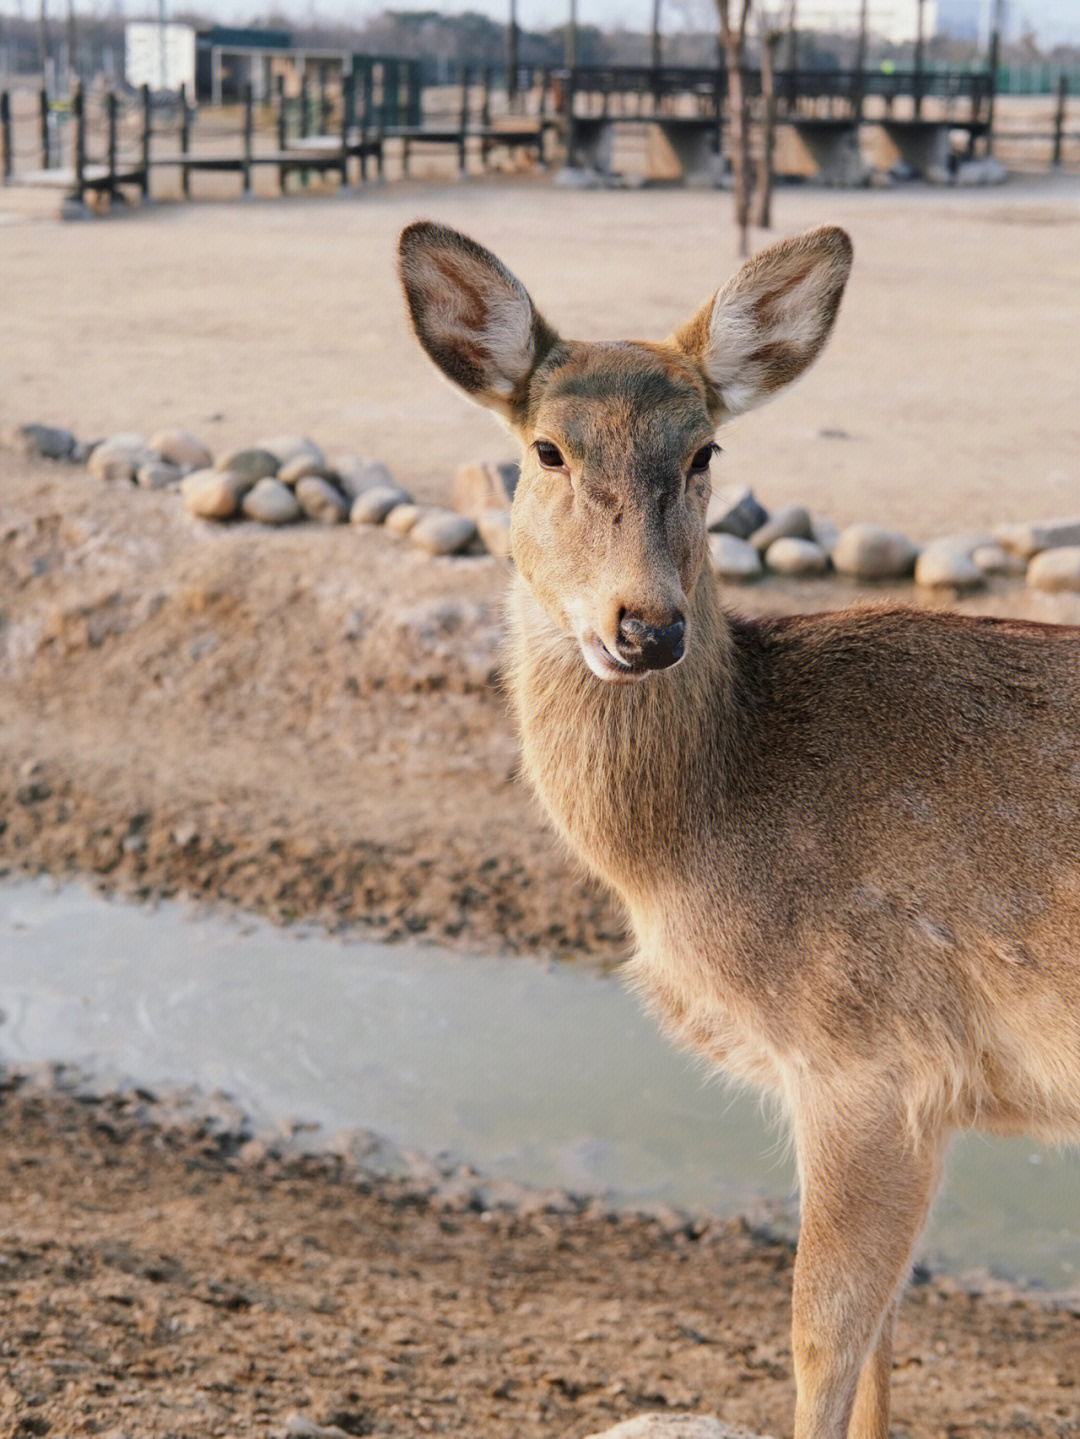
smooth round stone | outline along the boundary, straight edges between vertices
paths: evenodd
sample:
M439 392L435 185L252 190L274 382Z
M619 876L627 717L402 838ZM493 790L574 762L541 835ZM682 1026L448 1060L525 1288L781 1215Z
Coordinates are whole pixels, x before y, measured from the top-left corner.
M762 573L762 562L757 550L745 540L725 532L720 532L709 537L709 550L711 563L715 572L721 579L734 582L744 582L758 578Z
M489 553L505 560L510 557L510 511L493 507L481 510L476 522L481 540Z
M423 507L411 502L395 504L386 515L383 522L386 529L392 533L402 537L407 536L425 511Z
M136 475L136 481L140 487L150 489L163 489L175 485L181 480L183 473L179 465L156 459L140 466Z
M723 486L713 492L710 498L707 515L707 530L724 532L744 540L768 522L769 514L755 498L749 486L737 484Z
M920 552L915 565L915 579L917 584L925 587L962 589L976 587L984 583L985 574L972 557L967 546L959 542L941 539L928 545Z
M201 518L221 520L230 518L237 513L243 495L250 486L244 477L215 469L203 469L189 474L180 483L180 490L186 506L191 513Z
M312 476L329 481L332 479L332 472L323 461L311 454L299 454L282 465L275 477L285 485L295 485L299 480Z
M1032 558L1027 569L1027 583L1030 588L1054 592L1080 592L1080 546L1068 546L1045 550Z
M682 1414L668 1415L651 1413L626 1420L607 1430L589 1435L586 1439L758 1439L751 1431L726 1424L715 1418Z
M979 545L972 553L972 559L985 574L1012 576L1023 576L1027 569L1027 562L1018 555L1011 553L998 543Z
M246 517L270 525L281 525L297 521L301 516L302 510L292 490L278 479L263 477L244 496L241 504L242 512Z
M58 460L71 459L78 442L73 432L63 428L36 423L18 425L11 438L15 448L26 456Z
M393 487L397 488L388 467L380 461L350 455L336 456L332 465L340 487L351 500L372 489Z
M310 518L324 524L336 524L344 521L348 515L348 502L334 486L324 479L310 474L299 480L295 487L295 497L304 513Z
M832 554L832 561L837 570L851 577L864 580L898 579L912 572L918 553L917 547L903 535L870 523L858 523L847 527L842 531Z
M307 437L298 435L284 435L260 442L257 448L267 451L276 457L280 469L300 456L307 456L315 460L322 466L326 466L326 456L317 443Z
M242 476L252 485L263 477L275 477L280 467L280 463L276 455L267 449L250 447L229 452L216 462L214 468Z
M96 446L89 458L88 468L95 477L105 481L124 480L133 481L140 467L159 458L149 447L144 437L137 434L126 433L113 436Z
M356 524L377 525L382 524L388 515L395 507L411 503L411 498L406 491L396 485L380 485L358 494L350 507L350 521Z
M421 515L409 530L410 542L432 556L456 554L467 548L476 540L478 533L477 525L473 520L448 509L432 509Z
M149 447L164 461L185 470L193 470L212 467L213 461L211 452L197 437L186 431L177 429L165 429L154 433L149 442Z
M765 562L768 569L787 576L798 576L823 573L829 566L828 556L821 546L809 539L791 536L782 536L772 542L765 553Z
M811 533L809 537L825 551L827 555L831 553L839 538L840 531L838 526L830 519L826 517L813 517L811 523Z
M813 537L811 516L803 506L789 505L778 511L750 536L750 542L761 554L765 554L776 540L784 538L795 538L810 541Z
M1029 559L1036 554L1049 549L1080 546L1080 521L1063 520L1031 524L1003 524L994 528L993 539L1011 552L1025 559Z

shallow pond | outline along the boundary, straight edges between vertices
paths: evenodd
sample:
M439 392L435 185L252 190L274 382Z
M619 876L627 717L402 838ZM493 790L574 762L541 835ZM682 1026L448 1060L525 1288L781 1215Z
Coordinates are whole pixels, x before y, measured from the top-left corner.
M43 880L9 880L0 885L0 1058L10 1062L52 1059L72 1062L122 1083L190 1082L231 1092L259 1124L296 1116L334 1130L359 1125L431 1154L448 1149L489 1175L607 1194L627 1204L655 1201L731 1215L793 1198L794 1174L783 1142L755 1097L733 1091L663 1040L635 997L613 979L520 959L467 958L419 946L385 945L190 910L179 903L142 907ZM1054 1152L1025 1141L966 1139L954 1148L945 1188L920 1254L955 1271L979 1267L1060 1289L1080 1287L1080 1151Z

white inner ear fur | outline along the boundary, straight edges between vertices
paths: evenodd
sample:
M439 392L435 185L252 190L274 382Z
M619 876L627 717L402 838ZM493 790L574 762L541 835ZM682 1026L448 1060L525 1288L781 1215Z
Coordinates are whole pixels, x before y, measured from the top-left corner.
M413 272L413 279L425 296L425 328L433 341L452 348L463 344L481 360L484 389L493 396L506 399L529 372L535 360L534 309L526 291L510 274L500 275L467 255L454 251L449 272L439 264L438 253L422 255Z
M734 294L719 293L713 302L704 366L730 415L740 414L770 398L776 387L764 384L769 368L767 359L755 361L750 358L765 347L781 347L795 356L806 356L806 364L822 336L826 321L827 285L822 283L827 273L825 265L785 289L781 278ZM772 296L772 312L769 323L761 325L753 315L753 308L766 294Z

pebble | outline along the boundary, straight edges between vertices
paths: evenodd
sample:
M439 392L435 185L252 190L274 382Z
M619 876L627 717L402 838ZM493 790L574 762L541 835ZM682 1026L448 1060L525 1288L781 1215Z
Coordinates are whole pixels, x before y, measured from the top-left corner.
M811 539L793 536L782 536L772 542L765 553L765 562L768 569L777 573L789 576L798 576L823 573L829 568L829 560L826 551Z
M972 559L985 574L997 574L1009 576L1022 576L1026 573L1027 562L1018 555L1011 553L1002 546L996 543L976 546L972 553Z
M352 503L350 510L351 523L373 525L382 524L386 517L394 508L403 504L411 503L411 498L406 491L396 485L380 485L359 494Z
M149 448L154 451L161 460L189 471L213 466L213 459L210 451L194 434L178 429L165 429L155 433L149 440Z
M201 518L214 519L226 519L234 516L239 508L242 496L249 487L248 482L241 476L213 469L202 469L191 473L180 482L180 491L189 512Z
M811 531L810 538L828 554L830 555L839 538L840 531L838 526L830 519L823 517L814 517L811 522Z
M322 449L309 437L297 435L284 435L261 442L256 448L270 453L277 458L279 468L283 467L301 455L309 456L322 465L326 466L326 457Z
M159 458L149 447L143 436L135 434L119 434L104 441L95 448L89 458L88 467L94 477L104 481L124 480L133 481L140 467Z
M259 447L250 447L231 451L220 458L213 467L220 471L226 471L244 477L251 485L263 477L275 477L281 465L276 455L267 449Z
M136 481L140 487L150 489L164 489L176 484L181 480L183 472L178 465L159 459L154 459L140 466L136 475Z
M667 1415L652 1413L638 1416L620 1423L612 1428L592 1434L586 1439L758 1439L751 1431L726 1424L715 1418L682 1414Z
M749 486L732 484L714 491L710 499L707 515L707 530L723 532L744 540L768 522L769 514L756 500Z
M295 485L299 480L311 476L332 481L334 473L324 462L313 455L302 453L295 456L282 465L278 471L276 478L285 485Z
M459 466L453 476L451 488L451 503L455 510L477 521L484 510L509 510L520 474L520 467L516 462L469 464Z
M797 505L789 505L774 513L771 518L750 536L750 543L763 555L776 540L784 538L792 538L809 541L813 539L812 523L810 515L804 507Z
M930 543L920 552L915 565L915 580L918 585L935 588L969 589L985 583L985 573L972 557L968 546L959 541L944 539Z
M385 515L383 522L386 529L392 533L402 537L407 536L422 515L424 507L412 502L398 502Z
M354 500L360 495L374 488L396 487L388 467L380 461L347 455L335 457L333 468L340 487L347 497Z
M283 525L300 519L302 514L301 506L293 492L286 484L275 478L263 477L243 497L241 508L245 517L270 525Z
M993 538L1008 551L1028 560L1036 554L1049 549L1080 546L1080 521L1072 520L1030 524L1008 524L997 526L993 533Z
M742 582L758 578L762 572L761 559L756 549L745 540L726 532L720 532L710 536L709 544L710 560L715 573L722 579L735 582Z
M38 423L19 425L12 434L12 445L21 453L27 456L57 460L71 459L77 443L76 437L70 430Z
M326 480L313 475L308 475L299 480L295 487L295 498L305 515L323 524L336 524L344 521L348 516L349 509L348 502L338 489Z
M447 555L459 553L470 546L478 537L478 527L472 519L448 509L436 508L421 515L409 531L409 540L416 546L431 555Z
M476 524L481 540L489 553L503 559L510 559L510 514L509 510L489 508L481 511L476 520Z
M1063 591L1080 592L1080 545L1046 549L1032 558L1027 568L1027 583L1030 588L1046 591Z
M843 530L832 553L832 561L837 570L851 577L867 580L895 579L908 575L913 569L918 552L916 547L903 535L870 523L856 523Z

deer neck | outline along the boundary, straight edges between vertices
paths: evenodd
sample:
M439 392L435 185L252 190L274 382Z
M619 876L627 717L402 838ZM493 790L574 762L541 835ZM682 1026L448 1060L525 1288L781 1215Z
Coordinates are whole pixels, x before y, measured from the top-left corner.
M694 591L692 642L682 663L633 684L605 683L587 668L576 641L554 627L520 576L515 578L511 599L512 655L510 689L519 723L525 772L555 823L577 854L620 892L634 910L637 896L655 892L667 877L685 880L687 856L700 848L701 828L722 798L731 672L731 633L719 605L712 575L706 570Z

